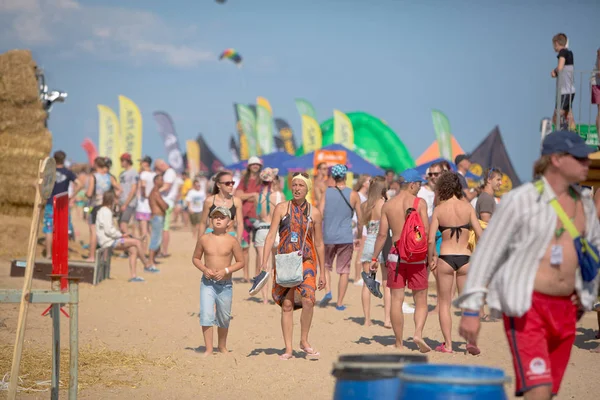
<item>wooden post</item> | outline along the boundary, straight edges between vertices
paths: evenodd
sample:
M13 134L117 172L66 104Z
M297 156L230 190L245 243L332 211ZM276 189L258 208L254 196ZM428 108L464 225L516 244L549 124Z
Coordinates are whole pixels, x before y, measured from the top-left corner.
M54 159L48 157L41 161L36 184L36 194L29 237L27 261L19 313L18 320L16 339L13 356L8 394L8 398L12 400L16 399L17 390L24 337L28 308L30 301L31 284L34 270L34 264L38 235L41 210L45 204L45 200L50 196L54 186L56 175L56 164Z

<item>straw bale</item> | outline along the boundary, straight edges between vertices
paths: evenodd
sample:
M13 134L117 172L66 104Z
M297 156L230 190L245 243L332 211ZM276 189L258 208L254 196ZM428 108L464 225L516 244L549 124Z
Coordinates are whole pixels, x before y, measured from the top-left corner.
M47 113L43 108L40 102L25 106L17 106L6 103L0 103L0 133L18 133L31 134L45 129L45 122L47 118Z
M39 167L39 161L49 156L52 146L52 134L45 129L37 132L37 134L24 136L11 133L0 133L0 174L9 174L29 176L37 176L37 172Z
M28 249L29 236L33 207L28 207L23 207L15 208L18 213L23 214L18 216L13 212L10 216L0 214L0 223L2 227L0 231L0 258L15 258L26 257ZM4 208L2 203L0 203L0 212L4 212ZM39 227L43 227L42 223ZM42 233L39 237L43 237Z
M34 205L36 189L35 186L37 176L20 176L12 174L4 174L0 171L0 182L3 182L0 186L0 202L4 202L19 206Z
M29 50L12 50L0 55L0 101L16 104L23 104L39 102L39 86L36 75L36 65Z
M0 200L0 216L4 215L12 217L27 217L31 218L33 210L33 204L29 205L18 205Z

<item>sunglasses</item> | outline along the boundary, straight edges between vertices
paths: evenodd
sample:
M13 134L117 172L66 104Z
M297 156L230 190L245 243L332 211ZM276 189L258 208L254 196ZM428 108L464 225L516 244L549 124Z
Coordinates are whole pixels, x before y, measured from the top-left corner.
M233 181L225 181L223 182L218 182L221 184L228 186L234 186L235 182Z
M299 175L300 175L308 179L309 178L309 174L304 172L297 172L292 175L294 177L295 177Z
M568 153L565 153L562 155L567 156L568 156L574 159L580 163L583 163L589 160L589 158L587 157L576 157Z
M442 173L438 172L429 172L428 175L430 177L437 177Z

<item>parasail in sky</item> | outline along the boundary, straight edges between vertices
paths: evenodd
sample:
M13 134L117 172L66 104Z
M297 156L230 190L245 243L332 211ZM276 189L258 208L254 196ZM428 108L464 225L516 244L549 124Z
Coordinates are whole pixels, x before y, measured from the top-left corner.
M234 49L232 48L228 48L222 52L218 60L229 59L239 67L242 63L242 58L240 54Z

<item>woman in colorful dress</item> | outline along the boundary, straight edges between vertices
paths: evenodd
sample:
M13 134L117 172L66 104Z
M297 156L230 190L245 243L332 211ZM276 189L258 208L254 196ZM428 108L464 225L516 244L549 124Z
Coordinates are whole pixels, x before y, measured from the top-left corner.
M297 286L290 288L281 286L276 282L277 270L276 266L273 276L272 298L282 308L282 317L281 321L285 348L284 353L278 357L282 360L288 360L293 357L293 310L302 309L300 318L301 332L300 348L309 359L318 359L320 353L312 348L308 340L308 336L312 320L315 301L315 293L316 289L322 290L326 285L324 270L324 247L322 229L322 214L305 199L312 185L307 173L295 173L292 178L291 187L293 199L282 203L276 206L269 231L265 243L265 248L272 247L279 231L280 240L277 253L282 254L297 252L303 247L303 282ZM269 272L269 252L264 252L261 274ZM317 265L319 269L318 284L317 283ZM266 283L266 278L261 281Z

